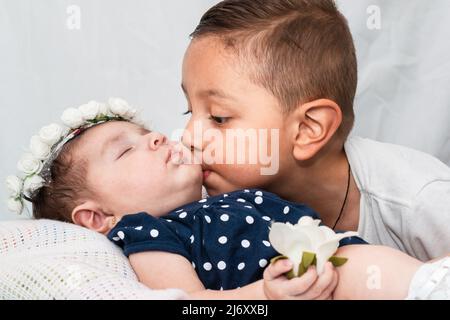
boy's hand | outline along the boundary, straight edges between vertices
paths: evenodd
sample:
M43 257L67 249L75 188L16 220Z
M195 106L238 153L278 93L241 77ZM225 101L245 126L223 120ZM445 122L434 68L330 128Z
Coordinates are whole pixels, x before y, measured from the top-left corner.
M275 264L271 264L265 269L264 276L264 292L268 299L285 300L322 300L331 299L338 282L338 276L337 272L330 262L327 262L324 273L319 278L313 265L308 270L302 277L298 277L288 280L284 274L292 269L292 262L286 259L282 260L278 260Z

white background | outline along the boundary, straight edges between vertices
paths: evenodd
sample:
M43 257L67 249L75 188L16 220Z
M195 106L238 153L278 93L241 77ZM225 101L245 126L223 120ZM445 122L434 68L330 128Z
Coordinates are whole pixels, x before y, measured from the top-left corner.
M58 120L64 108L77 106L93 99L103 101L112 95L122 97L144 110L144 118L149 120L153 129L170 134L176 129L183 128L185 119L181 114L187 108L180 87L182 57L189 41L188 35L192 32L204 11L218 1L210 0L136 0L130 1L108 0L0 0L0 108L2 120L0 128L0 220L16 218L7 212L4 202L6 195L3 181L8 174L14 174L18 159L27 146L30 138L44 125ZM433 154L450 166L450 36L450 1L446 0L340 0L340 8L349 20L357 48L360 79L355 107L356 123L353 134L412 147ZM81 9L81 29L70 30L67 26L69 15L66 10L72 4ZM367 12L369 5L377 5L381 13L381 29L370 30L366 25L374 11Z

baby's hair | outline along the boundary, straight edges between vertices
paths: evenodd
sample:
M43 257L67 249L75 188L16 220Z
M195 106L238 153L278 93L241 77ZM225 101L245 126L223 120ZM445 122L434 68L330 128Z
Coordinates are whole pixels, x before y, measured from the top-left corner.
M343 122L338 132L345 138L351 130L354 119L353 103L357 84L357 63L353 40L346 19L338 10L333 0L226 0L217 4L205 13L191 36L193 40L207 36L219 37L226 47L234 50L249 71L250 80L270 91L279 101L287 114L300 104L322 98L333 100L340 106L343 114Z
M87 194L88 188L86 180L87 172L86 162L80 157L75 158L77 147L83 134L64 145L61 151L51 166L51 180L44 186L39 191L32 199L33 217L37 219L49 219L67 222L72 222L71 214L73 209L79 204L83 195Z

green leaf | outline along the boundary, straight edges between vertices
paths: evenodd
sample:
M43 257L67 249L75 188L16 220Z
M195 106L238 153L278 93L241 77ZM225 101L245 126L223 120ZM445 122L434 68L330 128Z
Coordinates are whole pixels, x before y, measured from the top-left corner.
M345 264L348 260L348 258L343 257L331 256L328 261L330 261L333 265L335 267L339 267Z
M277 256L273 258L270 260L270 264L274 264L275 263L279 260L282 260L287 259L289 258L283 255L278 255L280 256Z
M298 273L298 277L300 277L305 273L306 273L308 269L311 265L315 265L316 259L316 255L315 253L307 252L303 252L302 259L301 264L300 262Z
M289 272L285 273L285 276L290 280L296 277L293 269L292 268Z

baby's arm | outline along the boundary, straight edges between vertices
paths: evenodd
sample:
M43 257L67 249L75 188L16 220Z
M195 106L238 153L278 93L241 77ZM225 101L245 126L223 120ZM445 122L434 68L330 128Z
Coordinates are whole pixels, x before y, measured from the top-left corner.
M388 247L369 245L348 245L340 248L335 255L348 258L347 263L342 266L337 268L339 275L339 282L334 293L334 299L402 299L406 298L410 284L414 274L423 263L397 250Z
M130 262L141 283L153 289L179 288L187 292L192 299L229 299L237 300L248 299L263 300L267 299L264 293L262 280L253 283L238 289L218 291L214 290L206 290L189 261L181 255L157 251L149 251L130 255Z

